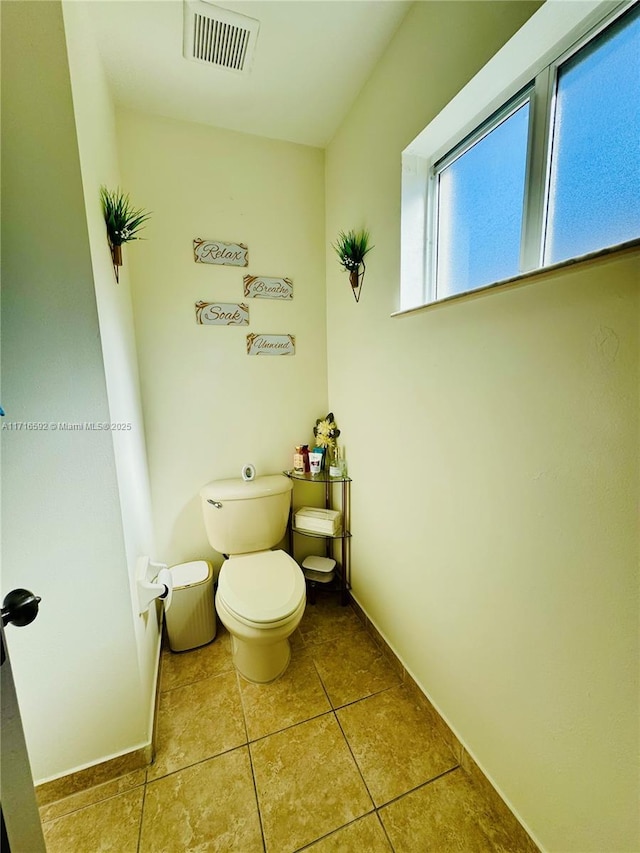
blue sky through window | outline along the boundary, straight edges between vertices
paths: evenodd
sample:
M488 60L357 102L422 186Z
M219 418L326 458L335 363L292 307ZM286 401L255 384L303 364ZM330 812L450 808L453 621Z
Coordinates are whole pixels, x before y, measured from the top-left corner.
M518 274L522 223L529 110L528 101L439 173L437 299L472 289Z
M558 78L545 263L554 263L640 236L640 6L636 8L560 67Z

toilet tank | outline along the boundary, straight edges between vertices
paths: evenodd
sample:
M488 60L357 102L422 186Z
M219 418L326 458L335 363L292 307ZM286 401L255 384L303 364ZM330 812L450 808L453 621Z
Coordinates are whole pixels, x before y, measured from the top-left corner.
M212 547L222 554L235 555L270 549L279 543L285 534L291 502L292 482L285 475L277 474L257 477L249 482L240 478L214 481L203 487L200 492L201 502L207 536Z

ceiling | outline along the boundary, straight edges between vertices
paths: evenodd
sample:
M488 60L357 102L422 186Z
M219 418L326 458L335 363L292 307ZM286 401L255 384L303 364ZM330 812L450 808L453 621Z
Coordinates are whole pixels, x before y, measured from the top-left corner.
M326 147L407 12L411 3L398 0L247 0L214 4L261 22L251 69L246 75L183 58L183 0L86 0L87 17L97 40L115 102L129 108L175 118L318 147Z

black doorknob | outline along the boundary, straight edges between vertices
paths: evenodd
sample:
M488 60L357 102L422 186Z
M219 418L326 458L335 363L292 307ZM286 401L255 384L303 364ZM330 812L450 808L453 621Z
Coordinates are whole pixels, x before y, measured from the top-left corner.
M41 598L29 591L24 589L14 589L5 596L1 612L3 627L10 623L19 627L25 626L31 623L36 617L38 613Z

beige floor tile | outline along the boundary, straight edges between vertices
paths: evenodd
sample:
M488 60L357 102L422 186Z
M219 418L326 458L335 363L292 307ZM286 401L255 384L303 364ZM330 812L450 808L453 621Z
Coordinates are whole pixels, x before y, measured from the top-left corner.
M370 814L329 835L307 848L308 853L392 853L392 849L378 818L375 814Z
M408 690L401 686L382 692L336 711L338 719L375 803L379 806L456 766L455 758L443 739L432 727L429 716Z
M146 780L146 770L138 770L97 786L91 787L40 808L40 817L42 822L50 820L110 798L144 784Z
M404 796L380 810L380 816L390 838L396 853L413 853L417 850L438 853L489 853L528 853L536 848L506 806L487 799L467 774L460 768Z
M236 675L234 671L195 682L161 694L158 713L157 750L155 762L148 768L147 779L152 780L246 743L246 732Z
M268 685L253 685L238 677L232 665L228 632L220 624L214 644L179 655L163 650L156 764L136 772L131 756L105 762L38 788L48 853L207 853L265 853L291 853L303 849L312 853L454 853L534 853L536 847L473 764L464 771L446 743L455 741L424 696L390 664L350 607L342 607L337 598L318 596L317 605L308 605L302 624L292 637L292 662L282 678ZM145 757L140 749L133 758L137 763ZM381 808L376 815L372 799Z
M328 595L318 595L316 605L311 605L308 601L299 629L306 645L324 642L343 636L348 636L352 631L363 629L360 621L351 606L341 606L338 595Z
M267 684L252 684L240 678L239 683L249 738L253 740L278 731L329 711L331 707L311 657L304 650L295 648L292 652L292 658L288 668L280 678Z
M229 635L225 628L218 623L217 631L215 639L207 645L190 651L175 653L168 650L162 652L160 690L165 691L209 677L233 670Z
M242 747L148 784L143 813L140 853L181 853L213 851L247 853L263 853L262 837L248 751L246 747Z
M140 786L132 790L47 822L43 823L43 830L47 853L109 853L137 853L144 789Z
M401 683L399 676L369 634L362 628L337 639L312 646L310 651L334 709Z
M290 853L372 810L372 803L333 713L327 714L250 744L250 748L266 845L267 853Z

